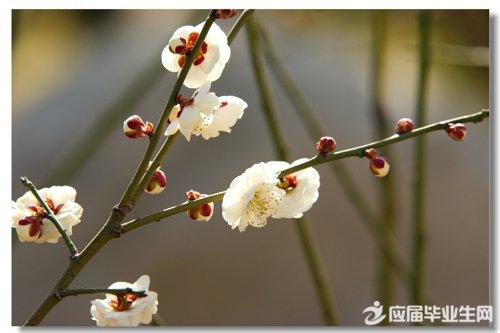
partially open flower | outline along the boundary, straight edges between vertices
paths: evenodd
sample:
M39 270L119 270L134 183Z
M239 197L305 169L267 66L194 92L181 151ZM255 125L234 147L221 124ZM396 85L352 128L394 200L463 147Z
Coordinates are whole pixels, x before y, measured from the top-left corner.
M126 136L130 138L135 138L147 136L153 136L153 124L149 122L144 123L144 121L138 115L133 115L126 119L123 124L123 130Z
M277 211L272 217L275 218L298 218L302 217L304 212L308 211L317 200L319 196L320 177L318 172L314 168L310 167L285 176L284 176L278 184L278 187L284 189L286 193ZM276 161L266 162L277 173L288 168L304 162L308 159L303 158L295 161L291 164L281 161Z
M395 130L396 133L401 135L402 134L407 133L412 131L414 127L414 124L412 120L408 118L402 118L396 123Z
M211 203L206 203L196 207L190 209L186 212L189 218L195 221L201 221L205 222L209 221L213 214L214 208L214 202L209 202ZM198 191L191 190L185 193L188 201L198 200L196 199L202 198L208 196L205 194L200 194Z
M148 183L145 189L145 192L149 194L158 194L160 193L166 188L167 184L167 179L165 173L158 167L156 171L154 173L151 179ZM150 164L151 166L151 161Z
M132 284L125 282L116 282L109 286L109 289L125 289L129 288L133 291L144 291L146 296L140 297L132 293L120 295L106 294L106 299L96 299L91 301L91 307L90 311L92 318L98 326L137 326L140 324L149 324L152 320L152 315L156 313L158 304L157 297L157 293L149 290L150 280L149 276L143 275L137 281Z
M370 164L369 164L371 172L376 176L379 177L383 177L387 175L390 169L390 165L386 158L382 157L376 156L370 160Z
M464 140L466 136L467 130L465 125L461 123L456 123L454 124L449 124L445 127L445 131L446 131L449 137L456 141L460 141Z
M268 218L278 213L279 207L286 193L283 189L277 187L279 180L274 169L264 162L261 162L250 167L241 175L235 178L231 183L224 196L222 204L222 214L227 223L234 229L238 227L241 232L245 230L248 225L259 228L265 226Z
M11 217L12 227L16 229L17 234L21 242L52 243L57 243L61 235L50 220L46 218L47 214L32 193L28 191L15 202L11 202ZM67 186L53 186L49 188L43 188L38 191L40 195L45 201L63 227L66 231L68 235L72 235L72 227L80 222L83 209L79 204L75 202L76 192L74 188Z
M248 107L247 103L238 97L230 96L225 96L217 97L214 93L209 91L211 86L210 82L206 82L201 88L196 91L192 98L188 99L181 96L177 99L179 103L172 110L168 120L169 125L166 130L165 135L169 136L180 130L185 137L189 141L192 134L208 139L219 136L219 132L231 133L231 127L243 116L244 110Z
M200 48L183 84L189 88L199 88L207 81L213 82L220 77L224 68L230 57L231 51L225 34L217 24L213 23L205 39ZM192 51L205 22L202 22L195 27L191 26L184 26L176 30L173 35L168 44L164 49L161 56L163 66L168 70L172 72L180 72L185 63L187 55Z
M336 142L334 138L328 136L324 136L320 138L316 144L316 149L319 155L323 156L324 157L328 154L334 151L336 147Z
M217 11L216 9L215 17L218 19L228 19L233 17L237 14L238 10L236 9L218 9Z

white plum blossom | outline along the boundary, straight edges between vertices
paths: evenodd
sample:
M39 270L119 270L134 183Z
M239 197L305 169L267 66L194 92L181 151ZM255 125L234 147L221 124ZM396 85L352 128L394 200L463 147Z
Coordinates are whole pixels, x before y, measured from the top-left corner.
M21 197L11 203L11 217L12 227L16 229L18 237L21 242L52 243L57 243L61 235L50 220L46 218L46 212L32 193L28 191ZM49 188L43 188L38 191L40 195L45 201L69 236L72 234L72 227L80 222L83 209L79 204L75 202L76 194L76 190L69 186L53 186Z
M284 176L279 186L285 190L286 194L280 204L277 212L271 217L276 218L298 218L302 217L304 212L308 211L317 200L319 196L320 177L318 172L314 168L310 167L285 176ZM306 157L293 162L292 164L282 161L272 161L267 163L275 172L279 172L288 168L302 163L308 160Z
M184 82L185 86L192 89L201 87L207 81L213 82L220 77L224 68L230 57L231 52L226 35L216 23L213 23L190 69ZM162 52L161 58L163 66L168 70L172 72L180 72L185 63L187 54L192 50L196 42L203 27L204 21L196 26L184 26L177 29Z
M173 108L168 119L168 124L165 135L169 136L175 133L179 130L189 142L191 135L202 136L205 140L219 136L219 132L231 133L231 127L243 116L244 110L248 107L247 103L238 97L230 96L225 96L217 97L214 93L209 91L211 86L210 82L207 82L195 92L192 98L188 99L182 97L180 103Z
M91 307L90 312L92 316L92 320L96 321L98 326L137 326L140 324L148 324L152 321L152 317L157 311L157 293L149 290L150 280L149 276L144 275L132 284L125 282L116 282L109 286L109 289L124 289L129 288L134 291L145 291L145 296L141 297L131 293L123 295L106 294L106 299L96 299L91 301Z
M268 218L278 213L281 202L286 193L286 191L277 187L279 180L275 171L268 164L261 162L247 169L244 173L233 180L223 197L222 210L223 217L234 230L237 226L241 232L245 230L248 225L259 228L265 226Z

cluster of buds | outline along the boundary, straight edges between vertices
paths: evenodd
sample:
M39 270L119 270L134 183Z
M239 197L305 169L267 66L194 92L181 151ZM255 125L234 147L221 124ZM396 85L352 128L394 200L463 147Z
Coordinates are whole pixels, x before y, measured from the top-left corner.
M368 149L366 149L364 153L365 156L370 159L370 165L369 163L370 170L375 176L380 177L385 177L388 173L390 169L390 165L387 159L378 155L376 150L372 148Z
M214 206L214 202L209 202L211 203L206 203L195 207L190 209L186 212L189 218L195 221L201 221L205 222L209 221L213 214ZM193 190L189 190L191 191L186 192L186 198L190 201L196 200L208 196L205 194L201 194L198 192Z
M445 126L445 130L449 137L456 141L461 141L465 139L466 135L466 127L464 124L460 123L457 123L453 124L448 124Z
M133 115L126 119L123 124L123 130L126 136L130 138L135 138L147 136L153 136L153 124L149 122L144 123L144 121L138 115Z
M336 142L334 138L327 136L325 136L320 138L316 144L316 149L319 155L323 157L327 156L327 155L335 150L336 146Z
M150 180L144 190L146 193L151 194L158 194L160 193L166 188L167 184L167 179L165 174L160 168L160 166L158 166ZM151 166L151 162L150 161L149 166L150 167Z
M238 12L238 10L236 9L219 9L215 11L215 18L218 19L228 19L234 17Z
M395 128L395 132L400 135L403 134L410 132L414 129L414 125L413 121L409 118L401 118L396 124Z

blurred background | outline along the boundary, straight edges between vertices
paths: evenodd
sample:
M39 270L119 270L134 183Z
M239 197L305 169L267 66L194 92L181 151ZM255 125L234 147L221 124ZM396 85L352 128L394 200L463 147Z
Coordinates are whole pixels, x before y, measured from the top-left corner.
M14 10L13 15L13 200L26 192L17 179L27 175L38 187L67 184L78 189L77 201L85 207L82 221L74 230L73 240L81 249L100 228L123 191L142 156L148 140L128 140L122 133L122 122L128 115L137 114L146 120L156 122L177 76L162 67L159 54L176 28L185 24L195 25L203 20L208 11L144 10L122 11ZM323 323L313 284L292 220L270 220L263 230L232 231L222 217L219 203L211 223L192 223L183 213L137 230L109 243L73 282L72 287L105 287L116 281L133 281L143 274L151 275L151 289L159 292L159 313L166 325L319 325ZM414 116L418 63L418 13L414 11L322 11L264 10L255 12L292 77L313 106L319 121L342 149L376 140L373 115L374 101L374 54L384 59L377 81L381 88L380 101L392 127L399 118ZM466 141L456 143L440 131L427 135L427 185L424 198L426 235L424 295L432 305L489 305L489 120L469 127ZM238 95L250 105L231 133L208 141L195 137L189 144L179 137L162 166L168 177L168 188L160 196L143 196L130 218L141 216L185 201L184 193L192 188L207 194L226 189L232 179L254 163L276 159L266 127L251 67L245 29L241 30L231 47L232 55L221 78L211 86L218 95ZM378 247L326 164L318 167L321 177L320 199L307 214L332 293L332 298L341 325L363 325L362 310L378 299ZM489 11L431 11L431 59L428 93L428 122L432 122L488 109L488 45ZM63 241L55 245L21 244L13 236L13 325L21 325L44 297L65 268L67 256ZM411 246L410 203L412 192L412 140L392 146L390 177L393 183L395 238L405 260L409 264ZM294 159L315 154L313 142L273 75L269 74L287 144ZM89 312L91 295L70 298L53 308L42 325L94 325ZM380 180L369 173L367 160L352 158L344 162L374 211L380 215ZM412 303L407 288L393 276L390 287L394 291L390 305ZM384 15L385 46L374 53L376 34L375 17ZM236 19L221 21L220 26L227 32Z

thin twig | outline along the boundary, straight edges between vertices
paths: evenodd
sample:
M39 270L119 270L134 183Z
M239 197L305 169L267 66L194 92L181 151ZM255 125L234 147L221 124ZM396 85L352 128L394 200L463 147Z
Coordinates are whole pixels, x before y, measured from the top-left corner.
M228 44L231 44L238 33L239 31L245 23L246 21L255 10L253 9L245 9L241 14L236 22L232 27L229 33L227 38L228 42Z
M76 296L86 294L95 294L104 293L108 294L121 295L132 294L141 297L147 296L145 291L135 291L130 288L122 288L118 289L112 288L82 288L80 289L68 289L58 290L54 292L55 296L61 298L61 299L70 296Z
M250 18L247 27L248 44L250 49L251 60L254 74L269 132L272 136L272 140L276 154L280 160L289 160L289 156L282 131L279 125L274 101L273 101L271 89L265 70L259 44L259 35L254 22L254 18ZM295 225L301 242L303 252L311 274L313 278L314 284L320 303L324 320L329 325L335 325L337 321L328 286L326 279L312 235L308 222L304 216L296 221Z
M373 90L371 114L375 131L375 137L382 137L391 133L393 130L390 119L383 106L383 74L385 62L386 32L386 21L387 13L382 10L372 12L372 30L374 34L372 53L372 92ZM379 206L382 211L382 222L387 232L383 234L389 236L382 241L387 242L393 241L390 236L395 235L397 197L395 184L396 174L396 170L390 172L387 176L377 182L379 186ZM390 269L390 265L383 253L378 256L377 275L377 292L379 301L383 304L393 304L393 275ZM380 151L391 162L392 152L389 145Z
M393 240L394 236L390 234L383 222L372 210L364 193L359 187L353 177L343 163L339 162L334 164L329 164L330 169L339 182L349 201L360 216L363 223L368 227L381 251L400 279L406 279L410 274L407 267L404 263L400 251L396 250ZM269 35L265 28L257 21L259 30L264 45L263 49L272 70L288 98L290 99L292 107L296 110L309 135L313 141L326 134L311 105L285 67L282 59L279 55L270 39Z
M413 189L412 211L413 245L412 256L414 275L411 291L412 304L423 304L423 281L424 275L423 266L425 242L424 219L425 187L426 169L425 164L426 146L425 137L420 137L415 141L414 158ZM417 87L416 107L415 112L415 122L416 126L422 126L426 121L426 108L429 78L430 48L430 12L425 10L419 13L419 38L420 42L419 55L419 71Z
M50 220L54 225L60 234L65 243L69 250L71 259L74 260L78 254L78 251L75 245L70 238L65 229L56 217L53 212L47 204L45 200L41 197L37 189L33 183L26 177L22 177L21 180L22 184L28 189L29 189L36 199L44 209L46 213L46 218Z
M377 148L389 145L431 132L443 130L446 124L459 123L475 123L479 122L485 118L489 117L489 110L484 110L480 112L446 120L434 123L415 129L411 132L401 135L394 135L390 137L364 145L340 151L324 158L313 157L302 163L282 171L278 176L281 177L307 168L342 159L352 157L361 157L365 149L372 148ZM152 214L128 221L122 224L122 233L125 233L148 224L159 221L165 218L188 210L194 207L199 206L205 203L221 201L226 191L221 191L196 200L186 202L160 211Z

